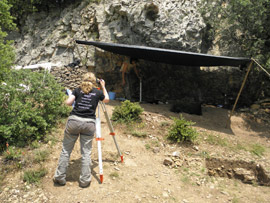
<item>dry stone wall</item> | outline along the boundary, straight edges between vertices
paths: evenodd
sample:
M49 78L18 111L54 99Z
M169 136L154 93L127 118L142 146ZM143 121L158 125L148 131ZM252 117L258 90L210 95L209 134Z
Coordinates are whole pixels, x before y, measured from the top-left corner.
M89 71L85 68L77 66L74 67L67 67L53 68L51 71L51 73L55 78L62 86L71 90L75 89L76 88L81 84L81 80L83 75Z

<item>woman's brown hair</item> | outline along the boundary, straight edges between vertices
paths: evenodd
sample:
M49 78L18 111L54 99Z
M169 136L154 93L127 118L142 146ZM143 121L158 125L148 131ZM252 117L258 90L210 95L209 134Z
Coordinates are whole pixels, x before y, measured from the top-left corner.
M89 72L83 75L83 77L82 82L80 86L81 90L86 94L87 94L92 91L93 88L98 86L96 84L96 79L95 75L91 72Z

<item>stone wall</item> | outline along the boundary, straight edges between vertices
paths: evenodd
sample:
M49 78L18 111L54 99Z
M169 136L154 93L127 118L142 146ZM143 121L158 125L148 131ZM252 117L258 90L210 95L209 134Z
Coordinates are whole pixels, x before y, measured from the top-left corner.
M76 67L67 67L53 68L50 73L53 75L58 82L59 83L64 87L69 89L72 90L76 88L81 84L81 80L83 75L89 71L86 68L78 66L74 66Z

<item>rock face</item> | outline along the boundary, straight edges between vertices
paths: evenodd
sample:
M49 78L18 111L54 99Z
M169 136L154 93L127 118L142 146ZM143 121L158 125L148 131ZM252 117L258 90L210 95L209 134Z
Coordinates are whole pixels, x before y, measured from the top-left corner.
M78 5L72 5L66 8L62 12L56 11L52 12L48 15L44 13L29 16L22 30L21 36L16 38L17 65L24 66L39 63L50 62L54 63L61 62L63 66L80 59L81 63L79 67L83 67L95 72L98 77L104 78L110 91L116 91L118 97L123 97L123 89L121 86L121 77L119 68L125 57L98 50L91 46L76 45L74 39L87 40L98 40L104 42L109 42L175 49L187 51L200 52L202 41L201 33L205 25L199 13L196 8L199 1L164 1L158 0L154 2L150 2L146 0L142 1L112 0L114 1L105 1L100 4L89 4L84 1ZM143 77L143 93L144 99L151 102L172 100L197 95L197 92L191 91L198 88L197 82L191 81L194 74L198 75L199 67L191 68L173 66L165 64L161 64L140 60L138 66L141 70ZM135 81L135 86L131 90L138 96L138 81ZM189 90L186 88L184 92L182 86L188 86ZM58 79L62 73L56 74ZM64 86L72 86L65 83ZM175 89L172 91L167 91L170 89Z
M92 46L76 45L75 40L97 41L173 49L200 53L204 44L203 33L205 25L198 9L200 0L189 1L181 0L177 1L165 0L150 1L146 0L105 0L99 4L91 3L84 1L71 5L61 10L51 10L49 14L44 12L28 16L20 33L10 33L9 38L14 40L17 54L16 65L23 66L49 62L54 63L60 63L64 66L80 60L80 64L73 70L72 76L79 75L82 73L75 74L74 71L82 69L95 72L98 77L105 79L108 90L116 92L116 97L124 97L120 71L121 63L127 59L123 56L103 51ZM138 66L143 77L142 84L142 97L144 101L156 103L161 102L168 102L185 99L198 106L201 102L215 104L230 105L235 99L239 90L245 72L238 69L239 68L223 71L203 70L198 67L184 67L139 60ZM253 91L243 91L239 101L240 105L251 105L258 96L257 89L250 80L248 89ZM64 74L59 72L65 69L60 69L58 74L56 70L52 71L60 81L64 81L63 85L70 88L76 87L79 80L74 84L74 79L65 78L59 79ZM139 81L134 77L134 87L130 89L138 98L139 92ZM265 92L265 97L270 96L269 92Z
M106 1L111 3L104 4L99 6L96 13L98 26L100 31L100 40L103 41L112 42L116 41L120 43L127 44L145 45L154 47L167 48L190 51L199 52L202 41L201 33L205 25L197 9L199 0L193 1L192 2L183 0L177 1L157 0L152 2L145 0L136 0L132 1L126 0L120 1Z
M17 59L16 63L22 66L44 62L56 62L60 61L64 64L70 63L75 58L81 57L86 60L82 65L95 66L93 56L95 50L93 47L75 46L74 39L87 40L97 40L105 42L111 42L127 44L143 45L164 48L169 48L189 51L200 52L200 48L202 41L201 33L205 25L199 13L195 8L199 0L190 2L188 1L164 1L158 0L151 4L146 0L142 1L135 0L131 1L125 0L113 0L111 1L105 1L101 4L89 4L85 0L79 5L72 5L66 8L62 11L51 11L48 16L46 13L40 13L29 16L22 30L21 36L17 36L16 43Z

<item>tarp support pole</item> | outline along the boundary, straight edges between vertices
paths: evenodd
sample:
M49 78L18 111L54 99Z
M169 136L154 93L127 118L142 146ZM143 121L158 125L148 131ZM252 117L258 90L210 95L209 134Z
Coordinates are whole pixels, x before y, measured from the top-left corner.
M252 60L265 72L270 78L270 73L267 72L256 60L252 58Z
M245 84L248 77L248 75L250 71L253 64L253 60L252 60L249 65L248 68L247 72L246 73L245 77L243 81L239 92L236 99L232 110L229 117L228 121L226 125L226 129L227 128L229 127L229 123L231 119L231 117L233 114L235 109L240 96Z

